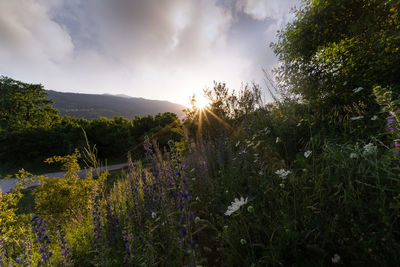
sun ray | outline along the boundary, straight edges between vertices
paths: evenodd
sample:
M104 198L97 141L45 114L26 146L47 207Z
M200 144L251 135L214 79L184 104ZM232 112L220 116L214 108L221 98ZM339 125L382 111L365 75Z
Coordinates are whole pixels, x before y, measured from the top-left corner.
M207 112L208 112L214 117L224 126L232 132L235 132L234 128L229 124L222 119L214 113L214 112L207 108L205 108Z

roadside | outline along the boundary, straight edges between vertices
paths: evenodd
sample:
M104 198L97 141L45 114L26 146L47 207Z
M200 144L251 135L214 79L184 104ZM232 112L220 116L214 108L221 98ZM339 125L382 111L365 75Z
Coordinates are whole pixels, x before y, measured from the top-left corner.
M4 180L0 180L0 190L4 193L5 193L9 192L12 188L16 187L17 179L15 178L11 178ZM93 169L94 172L102 171L109 170L107 171L117 170L122 168L128 165L127 163L122 163L124 164L116 164L105 167ZM39 176L44 176L50 178L60 178L64 176L65 172L54 172L52 173L42 174ZM85 177L87 172L90 170L88 169L85 169L81 170L77 173L80 178ZM34 186L36 186L39 184L36 182L32 182L27 185L27 188ZM34 177L38 176L37 174L36 176L32 176Z

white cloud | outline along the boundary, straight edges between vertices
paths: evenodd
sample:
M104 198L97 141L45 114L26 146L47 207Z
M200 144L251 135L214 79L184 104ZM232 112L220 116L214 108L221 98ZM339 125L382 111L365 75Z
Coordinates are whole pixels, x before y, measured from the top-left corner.
M27 82L38 82L44 84L47 89L92 93L122 93L130 95L156 99L165 99L188 105L188 99L195 91L198 95L206 85L211 87L213 80L226 82L233 88L237 88L243 82L259 81L261 73L261 63L270 64L271 56L260 56L258 51L268 50L267 43L276 30L271 23L257 30L240 29L237 38L231 38L233 25L243 23L235 18L235 12L244 12L256 19L265 19L286 3L278 5L279 0L271 1L274 12L256 1L239 0L236 5L239 9L235 11L232 1L230 9L215 0L165 0L155 1L123 0L16 0L10 1L0 0L0 73ZM246 33L246 38L239 38Z

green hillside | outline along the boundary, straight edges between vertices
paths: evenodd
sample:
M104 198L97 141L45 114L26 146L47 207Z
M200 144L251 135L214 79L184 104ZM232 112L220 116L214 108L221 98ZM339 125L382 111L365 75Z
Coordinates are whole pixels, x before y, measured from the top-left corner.
M91 94L69 93L58 92L50 90L48 90L49 98L54 101L54 107L60 111L60 115L64 117L64 115L81 118L92 119L102 116L103 117L112 118L115 116L120 116L128 118L132 118L137 115L141 116L148 115L155 115L159 113L170 112L177 114L180 118L183 114L183 110L187 107L172 102L156 100L150 100L142 98L126 97L103 94L104 95Z

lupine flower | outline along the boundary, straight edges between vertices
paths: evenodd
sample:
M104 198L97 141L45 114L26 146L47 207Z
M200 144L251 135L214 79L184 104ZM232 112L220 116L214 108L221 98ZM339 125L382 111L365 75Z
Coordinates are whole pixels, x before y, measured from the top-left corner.
M112 247L117 242L122 235L119 218L111 209L111 207L109 203L107 203L106 208L106 212L107 224L106 231L109 243Z
M312 151L309 150L304 152L304 157L307 158L311 155Z
M285 179L287 175L288 175L292 172L288 170L287 171L283 169L279 169L281 170L278 170L274 173L277 174L280 178Z
M3 263L3 259L6 251L5 250L4 245L4 241L0 239L0 264Z
M65 237L65 232L62 230L60 224L58 227L59 231L58 232L58 238L59 244L61 251L61 256L63 259L64 266L69 266L70 264L70 255L69 251L70 247L69 246L66 242Z
M22 263L27 266L30 266L32 262L31 250L31 246L30 243L24 242L24 246L25 248L23 252L23 257L16 258L16 260L18 263Z
M235 212L240 209L240 207L246 204L247 204L248 198L244 199L242 196L239 201L238 197L237 199L236 197L234 202L233 203L232 201L230 206L228 206L227 210L224 214L227 216L229 216Z
M396 129L397 128L391 125L386 128L391 131L395 131Z
M134 240L133 240L134 238L132 233L127 234L129 235L123 235L123 239L126 241L125 244L125 249L126 253L123 258L126 263L132 263L132 261L136 254L136 250L132 245Z
M33 230L37 235L37 242L41 244L40 251L43 263L46 264L53 253L54 252L50 251L48 246L51 242L49 237L49 233L45 233L47 229L46 220L42 220L38 218L38 217L35 213L32 218L33 226L34 226Z

